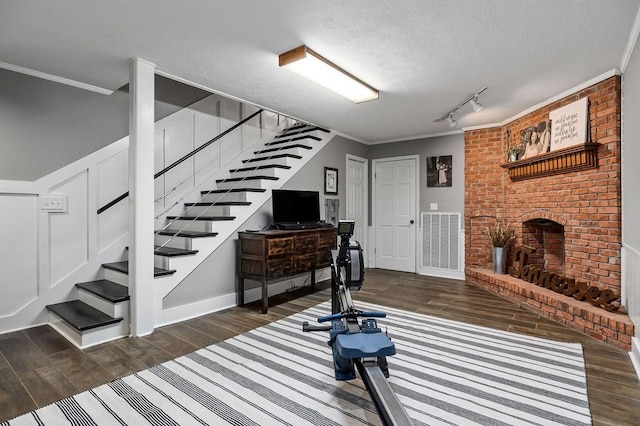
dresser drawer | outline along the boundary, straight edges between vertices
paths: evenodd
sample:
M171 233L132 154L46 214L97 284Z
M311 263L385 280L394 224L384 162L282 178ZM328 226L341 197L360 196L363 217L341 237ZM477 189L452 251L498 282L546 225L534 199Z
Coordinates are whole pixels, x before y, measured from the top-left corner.
M295 256L295 270L294 268L295 273L300 273L312 270L316 268L317 260L317 256L315 252L310 254L300 255Z
M318 243L318 235L310 235L308 236L297 236L295 239L295 254L298 255L298 254L313 253L317 251Z
M267 278L274 278L286 276L292 274L294 265L293 258L291 256L270 260L267 263L267 273L266 271Z
M294 238L288 237L284 238L275 238L267 239L266 254L268 258L272 257L284 255L289 255L294 253Z
M334 230L334 232L325 233L318 235L318 249L327 248L332 249L330 248L335 248L337 245L337 235Z

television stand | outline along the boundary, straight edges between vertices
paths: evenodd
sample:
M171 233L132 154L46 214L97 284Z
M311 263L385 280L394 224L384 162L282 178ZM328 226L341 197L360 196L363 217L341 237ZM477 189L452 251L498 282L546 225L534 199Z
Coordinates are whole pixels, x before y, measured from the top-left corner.
M311 277L311 288L315 289L315 269L329 267L331 262L331 250L337 247L337 230L333 226L313 229L287 230L267 230L255 232L238 231L239 244L238 263L238 306L244 306L245 279L261 282L262 292L262 313L267 313L268 307L268 286L270 282L282 281L288 277L309 273Z

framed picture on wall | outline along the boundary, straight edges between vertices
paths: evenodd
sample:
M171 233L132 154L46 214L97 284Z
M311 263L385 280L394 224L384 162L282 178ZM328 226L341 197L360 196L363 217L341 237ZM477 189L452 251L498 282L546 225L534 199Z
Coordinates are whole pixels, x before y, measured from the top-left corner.
M452 187L452 155L445 155L447 156L427 157L427 187Z
M338 169L334 168L326 167L324 169L324 195L338 195Z

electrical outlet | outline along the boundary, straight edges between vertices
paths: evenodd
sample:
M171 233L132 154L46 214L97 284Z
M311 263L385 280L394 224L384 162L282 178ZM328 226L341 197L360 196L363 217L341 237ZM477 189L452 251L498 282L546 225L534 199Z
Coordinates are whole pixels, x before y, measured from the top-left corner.
M430 203L430 210L433 211L437 211L438 209L438 203Z
M46 196L39 196L39 207L40 211L46 212L57 213L67 213L67 195L48 195Z

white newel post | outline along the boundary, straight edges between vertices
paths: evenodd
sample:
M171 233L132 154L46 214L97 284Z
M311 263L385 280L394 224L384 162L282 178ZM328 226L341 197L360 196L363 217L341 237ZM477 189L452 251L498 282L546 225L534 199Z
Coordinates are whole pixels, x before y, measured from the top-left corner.
M154 177L154 81L155 65L137 58L130 61L129 108L129 199L129 285L131 317L131 332L135 337L153 333L155 321L154 317L156 298L154 292Z

